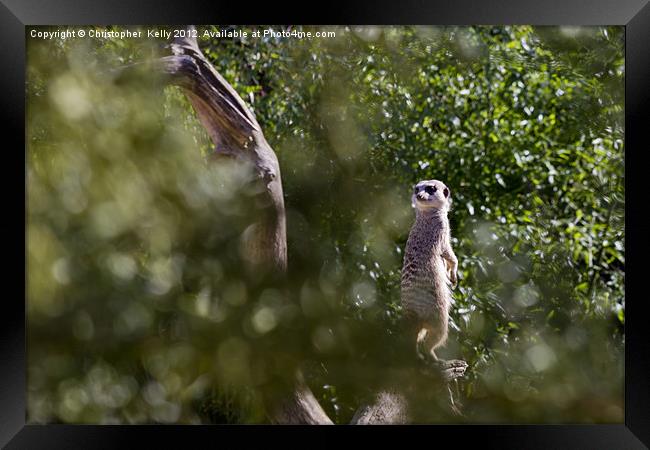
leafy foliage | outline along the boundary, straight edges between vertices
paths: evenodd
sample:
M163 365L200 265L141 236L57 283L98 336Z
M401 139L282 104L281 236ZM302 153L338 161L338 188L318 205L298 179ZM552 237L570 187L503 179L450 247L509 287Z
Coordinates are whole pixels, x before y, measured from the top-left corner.
M336 38L250 38L236 38L202 38L199 44L218 70L250 105L280 160L287 211L289 271L288 286L256 286L242 270L238 243L255 208L246 173L235 166L209 166L201 156L210 151L209 140L179 90L161 87L145 66L125 82L112 69L160 54L162 41L112 39L64 42L28 40L28 282L29 416L31 421L94 422L264 422L260 389L286 376L298 364L306 367L310 383L334 421L346 423L362 399L385 381L404 380L418 389L422 421L513 422L622 422L624 311L623 30L619 27L516 27L425 27L299 28L305 31L336 31ZM410 191L415 182L435 177L452 188L452 243L459 259L459 284L452 313L451 334L443 356L468 360L470 372L457 388L466 416L459 420L429 406L436 400L413 371L395 371L401 357L395 347L400 335L399 280L403 248L411 224Z

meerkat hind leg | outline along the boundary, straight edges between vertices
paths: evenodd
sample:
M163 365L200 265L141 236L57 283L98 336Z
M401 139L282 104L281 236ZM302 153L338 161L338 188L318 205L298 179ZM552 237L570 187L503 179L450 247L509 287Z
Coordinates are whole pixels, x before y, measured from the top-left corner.
M444 360L439 358L435 353L435 343L432 342L432 331L426 327L422 327L417 335L417 341L416 348L418 357L428 366L432 367L440 371L444 379L448 380L452 380L463 376L468 366L467 362L460 360Z
M467 362L460 360L445 360L441 359L436 355L435 350L436 342L433 342L433 332L428 327L424 326L420 328L420 329L417 335L416 347L418 355L421 359L428 363L445 369L455 367L467 366Z
M429 344L429 338L430 332L427 328L423 327L418 331L416 342L416 351L417 355L424 363L429 363L432 357L434 361L437 361L437 356L433 352Z

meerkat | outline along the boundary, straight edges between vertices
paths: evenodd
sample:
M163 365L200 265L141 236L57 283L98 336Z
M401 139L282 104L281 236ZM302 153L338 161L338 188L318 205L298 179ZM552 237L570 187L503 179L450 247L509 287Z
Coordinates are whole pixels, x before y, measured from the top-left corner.
M437 357L435 350L446 342L448 331L449 310L452 300L452 287L456 288L458 260L451 246L451 236L449 222L447 215L451 205L451 190L439 180L424 180L415 185L412 197L412 205L417 213L407 241L401 277L401 302L405 317L416 337L416 348L418 356L428 362L447 370L451 369L456 373L463 373L467 365L463 360L443 361Z

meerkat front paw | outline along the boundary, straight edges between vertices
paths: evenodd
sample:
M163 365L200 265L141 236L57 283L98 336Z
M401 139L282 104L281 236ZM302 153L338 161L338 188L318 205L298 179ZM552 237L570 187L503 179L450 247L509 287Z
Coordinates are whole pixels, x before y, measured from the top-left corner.
M450 271L449 276L451 282L452 288L456 288L458 284L457 273L454 271Z

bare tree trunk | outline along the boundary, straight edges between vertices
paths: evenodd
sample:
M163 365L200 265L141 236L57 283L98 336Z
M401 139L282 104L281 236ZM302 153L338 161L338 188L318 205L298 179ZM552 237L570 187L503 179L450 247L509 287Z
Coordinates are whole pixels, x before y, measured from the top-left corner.
M283 277L287 268L287 257L285 211L280 170L276 154L267 142L255 117L236 92L208 61L199 48L196 39L192 37L176 38L171 44L172 55L162 58L159 62L162 71L171 77L172 82L182 87L214 144L214 157L225 156L241 160L251 165L264 188L269 205L257 221L248 228L246 233L246 259L258 270L265 270ZM279 401L274 395L267 406L270 422L282 424L333 424L332 420L326 414L298 371L295 381ZM409 417L406 398L395 389L380 391L372 404L361 406L351 423L360 424L377 424L408 423ZM196 30L192 25L187 30Z

